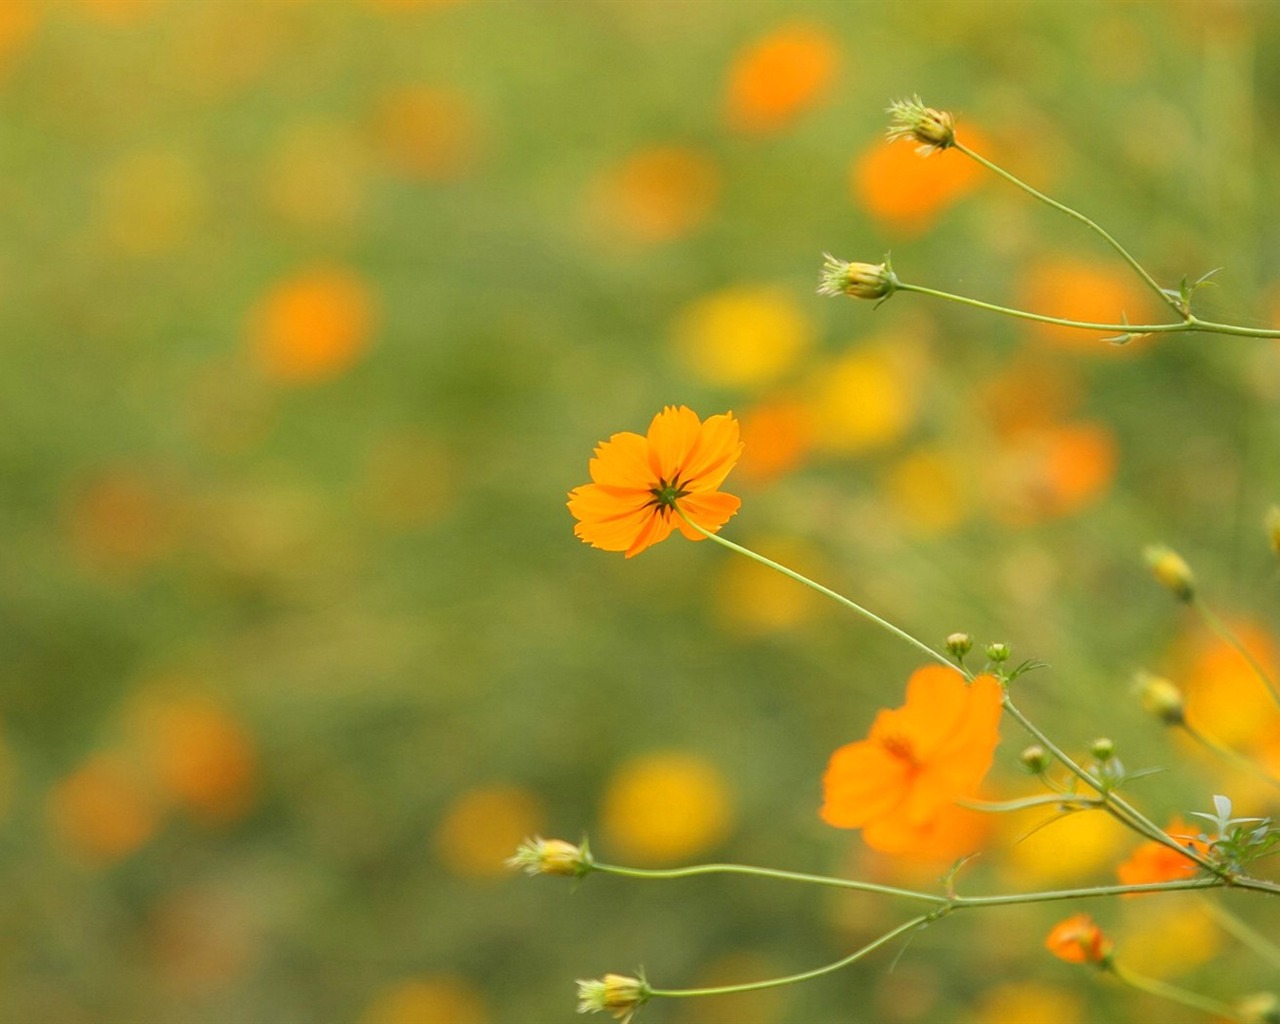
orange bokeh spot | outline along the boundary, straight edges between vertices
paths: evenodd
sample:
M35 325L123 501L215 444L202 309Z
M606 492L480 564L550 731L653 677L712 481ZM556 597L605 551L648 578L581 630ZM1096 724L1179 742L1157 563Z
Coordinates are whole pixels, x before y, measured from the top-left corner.
M468 174L478 158L482 135L478 117L470 100L462 93L451 88L420 86L401 87L384 96L375 111L373 127L376 149L393 170L410 178L434 182L454 180Z
M768 481L794 470L810 450L813 443L813 430L809 409L803 402L786 399L755 406L741 416L741 431L744 447L739 469L743 476L755 481Z
M727 86L726 117L732 129L751 134L767 134L785 128L799 116L819 103L831 90L839 66L839 54L834 41L824 29L811 24L795 23L781 27L757 41L740 53L730 69Z
M0 5L0 62L21 51L34 35L39 24L42 9L28 0L8 0Z
M674 145L659 145L640 150L604 172L595 184L590 203L591 221L604 230L639 242L658 243L684 237L706 221L718 197L722 180L719 169L709 156L689 147Z
M325 267L306 271L280 282L263 297L250 315L249 334L257 364L267 377L286 383L303 384L335 378L351 368L369 346L376 325L376 302L370 285L353 271L340 267Z
M106 752L91 756L75 771L58 782L48 795L46 809L49 822L55 835L73 856L95 866L106 866L136 851L151 838L157 828L157 815L152 797L144 786L138 768L118 753Z
M1076 423L1021 433L1005 448L993 464L993 476L988 491L994 498L993 515L1000 521L1015 526L1076 513L1102 496L1114 480L1118 458L1115 438L1104 426L1088 423Z
M1239 749L1254 750L1263 747L1275 738L1275 707L1265 686L1247 660L1229 644L1219 638L1206 635L1193 653L1185 678L1186 714L1191 724L1218 742ZM1280 654L1273 636L1249 622L1232 622L1229 628L1274 681L1280 662Z
M1162 316L1151 295L1134 276L1128 267L1118 263L1101 264L1063 258L1040 262L1029 269L1019 286L1015 305L1030 312L1086 322L1113 324L1129 323L1136 324L1158 322L1169 317ZM1100 354L1131 354L1143 350L1146 340L1141 338L1125 345L1114 345L1105 340L1109 335L1103 332L1028 322L1027 329L1033 337L1062 349Z
M1000 437L1011 437L1021 433L1049 427L1073 414L1081 403L1083 387L1075 363L1062 357L1052 358L1042 355L1038 357L1019 356L984 383L980 395L981 408Z
M129 574L153 565L172 552L178 539L178 513L174 498L156 481L135 470L120 469L104 472L82 485L71 497L68 510L68 523L70 546L80 564L89 570L117 574Z
M442 975L400 981L380 992L360 1016L358 1024L486 1024L490 1019L483 997L476 987L460 977Z
M160 793L205 822L220 823L236 820L251 808L256 794L258 759L255 742L239 720L212 698L201 695L146 697L134 712L141 742Z
M159 6L156 0L80 0L80 4L85 13L100 22L116 24L127 24L140 21L155 12Z
M525 787L509 784L496 784L475 788L460 794L444 812L434 838L436 852L444 866L457 876L474 879L493 879L506 877L509 873L506 861L526 839L545 831L545 808L540 797Z
M918 144L909 138L893 142L879 141L855 159L851 169L850 184L854 201L873 217L899 234L924 230L948 205L977 188L982 176L982 167L962 154L951 149L926 155L917 152ZM968 145L986 154L991 147L970 128L958 133Z

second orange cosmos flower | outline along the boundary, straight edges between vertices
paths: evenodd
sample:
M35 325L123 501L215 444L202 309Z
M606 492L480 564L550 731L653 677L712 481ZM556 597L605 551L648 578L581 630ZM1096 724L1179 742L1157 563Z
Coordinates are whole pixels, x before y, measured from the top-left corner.
M667 407L654 417L645 436L629 432L617 433L598 445L588 467L592 482L571 490L567 507L577 520L574 533L584 542L602 550L623 551L628 558L665 539L675 527L690 540L703 540L705 536L684 518L713 533L739 509L740 499L718 490L742 452L738 423L730 413L711 416L704 423L689 407Z

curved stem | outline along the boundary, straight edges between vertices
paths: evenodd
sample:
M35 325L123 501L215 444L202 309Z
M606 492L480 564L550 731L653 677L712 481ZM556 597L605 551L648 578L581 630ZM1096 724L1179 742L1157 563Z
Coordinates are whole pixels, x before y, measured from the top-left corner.
M1169 305L1181 316L1187 315L1179 306L1178 301L1166 293L1152 277L1124 247L1108 232L1088 217L1039 191L957 140L953 143L954 148L1040 201L1080 222L1097 234L1112 247L1160 298L1162 302Z
M818 968L787 976L740 984L697 989L669 990L650 989L648 994L653 997L687 997L732 994L783 986L813 979L839 970L854 963L863 957L903 934L928 923L933 915L920 915L896 927L845 958Z
M1280 948L1246 922L1222 906L1218 901L1205 897L1201 897L1201 903L1220 926L1237 940L1265 960L1280 968Z
M1104 968L1121 982L1137 990L1174 1002L1203 1011L1220 1019L1236 1022L1244 1020L1234 1008L1224 1003L1172 985L1162 981L1133 973L1112 960Z
M1053 805L1066 809L1065 805L1088 808L1102 808L1105 802L1098 798L1057 794L1048 794L1003 801L957 800L956 805L986 813L999 813L1010 812L1038 806Z
M957 665L949 658L900 628L846 597L781 564L705 529L687 516L677 502L675 509L682 519L705 537L760 564L772 569L818 592L851 610L911 645L932 659L948 667L959 670L968 678L973 678L972 673Z
M1280 779L1271 775L1256 762L1201 732L1184 719L1179 724L1185 733L1194 740L1228 763L1249 773L1275 787L1280 788Z

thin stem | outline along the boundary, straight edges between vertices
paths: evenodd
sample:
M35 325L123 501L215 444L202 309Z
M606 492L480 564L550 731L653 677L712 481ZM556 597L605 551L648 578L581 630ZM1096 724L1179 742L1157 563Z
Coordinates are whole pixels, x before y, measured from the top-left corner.
M1273 701L1280 707L1280 691L1264 667L1239 638L1197 593L1191 602L1203 620L1216 635L1240 654L1267 689Z
M1107 323L1075 320L1047 315L991 303L969 297L903 281L895 276L894 283L896 291L913 292L958 303L998 314L1071 328L1126 335L1172 334L1179 333L1214 333L1259 338L1280 338L1280 330L1249 327L1205 320L1190 314L1184 321L1156 324Z
M903 934L928 923L933 915L921 915L911 919L891 930L845 958L818 968L796 974L756 982L697 989L669 990L650 989L648 994L653 997L671 997L676 998L732 994L783 986L806 981L837 971L854 963L865 956Z
M1261 957L1280 968L1280 948L1246 922L1225 908L1216 900L1202 897L1201 901L1205 908L1221 927L1240 942Z
M1256 762L1201 732L1184 719L1179 724L1187 735L1230 764L1247 772L1275 787L1280 788L1280 780L1270 774Z
M1244 1020L1234 1008L1227 1004L1169 984L1165 982L1134 973L1112 960L1104 968L1121 982L1137 990L1171 1001L1206 1012L1221 1019L1238 1022Z
M1099 808L1104 806L1104 801L1099 798L1058 794L1048 794L997 802L961 799L956 801L957 805L970 809L986 813L999 813L1010 812L1038 806L1053 805L1066 809L1065 805L1088 808Z
M910 634L848 598L779 563L707 530L690 518L676 503L675 510L686 522L705 537L730 550L734 551L776 571L818 592L851 610L913 646L930 658L950 668L957 668L955 662ZM967 678L972 678L972 674L961 667L959 671L963 672Z
M953 145L956 149L1040 201L1080 222L1096 233L1110 245L1160 298L1162 302L1168 304L1181 316L1187 316L1186 310L1181 309L1177 300L1165 292L1155 280L1113 236L1090 218L1039 191L957 140Z

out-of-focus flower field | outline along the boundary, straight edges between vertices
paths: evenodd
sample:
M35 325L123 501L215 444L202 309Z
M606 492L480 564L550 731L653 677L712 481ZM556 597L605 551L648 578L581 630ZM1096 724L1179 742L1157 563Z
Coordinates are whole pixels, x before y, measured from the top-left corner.
M1276 814L1276 791L1163 732L1130 692L1139 668L1171 677L1213 735L1280 771L1280 720L1242 658L1207 634L1151 580L1139 553L1151 541L1174 545L1262 662L1280 661L1280 574L1260 524L1280 493L1280 349L1276 342L1192 334L1125 346L901 293L879 308L814 294L823 253L893 265L909 281L1082 320L1159 317L1148 292L1092 235L958 157L884 141L884 106L911 93L958 113L965 141L1104 224L1166 284L1224 267L1197 302L1223 319L1280 328L1280 11L1270 3L431 2L3 1L0 30L0 1020L60 1023L113 1021L543 1024L574 1019L573 979L644 966L656 985L686 988L788 973L836 960L894 923L887 900L721 877L668 883L517 878L502 863L526 836L588 837L602 860L652 867L719 859L929 886L949 865L880 856L817 817L826 758L899 698L919 655L780 576L680 536L628 560L578 543L565 504L597 442L675 403L741 418L746 449L728 488L744 502L724 533L832 586L933 643L960 629L1051 665L1018 681L1020 702L1073 751L1106 734L1130 767L1168 765L1132 792L1161 823L1229 792L1242 814ZM1053 906L957 914L892 951L805 987L646 1007L654 1024L1203 1020L1105 984L1047 954ZM1091 904L1128 963L1150 975L1232 993L1266 987L1266 975L1190 893ZM986 853L963 874L968 892L1106 883L1137 842L1103 815L1078 814L1033 832L1043 812L980 820ZM990 795L1027 793L1015 726L1005 723ZM1231 903L1265 933L1274 907Z

